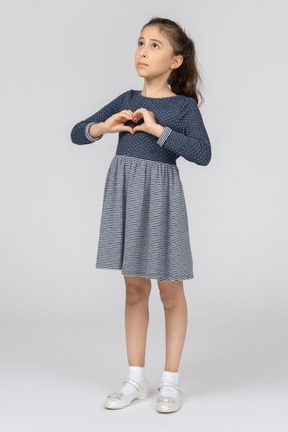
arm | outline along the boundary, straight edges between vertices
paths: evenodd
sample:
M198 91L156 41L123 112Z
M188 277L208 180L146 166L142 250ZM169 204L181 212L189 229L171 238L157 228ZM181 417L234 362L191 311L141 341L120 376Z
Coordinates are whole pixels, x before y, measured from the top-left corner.
M77 123L73 128L70 134L71 141L76 144L82 145L91 143L102 138L102 137L105 132L102 125L107 119L117 112L121 111L122 104L127 91L118 96L118 97L111 101L98 111L89 117ZM100 133L100 135L95 137L90 135L90 131L94 135ZM96 123L98 127L93 127Z
M161 147L166 148L179 156L183 156L187 160L195 163L199 165L208 165L211 159L211 145L201 114L196 101L194 98L190 98L189 102L183 110L183 113L180 119L180 132L176 132L169 127L165 126L157 142Z

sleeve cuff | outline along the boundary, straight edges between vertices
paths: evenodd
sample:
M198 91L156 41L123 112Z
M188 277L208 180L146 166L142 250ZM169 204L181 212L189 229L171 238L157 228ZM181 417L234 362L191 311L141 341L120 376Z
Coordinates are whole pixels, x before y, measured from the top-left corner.
M159 138L158 137L157 144L158 144L162 147L164 143L172 131L173 130L169 127L167 126L163 129L162 133Z
M91 122L87 124L85 128L85 135L88 140L92 142L93 142L102 138L103 134L95 138L92 137L89 133L90 132L88 132L91 125L96 124L96 122Z

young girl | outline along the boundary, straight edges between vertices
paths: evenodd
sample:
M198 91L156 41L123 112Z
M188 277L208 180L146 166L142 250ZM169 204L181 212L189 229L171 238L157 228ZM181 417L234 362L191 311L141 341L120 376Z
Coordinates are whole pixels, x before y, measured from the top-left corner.
M115 409L127 407L134 399L142 399L148 395L149 385L145 370L146 339L149 316L148 304L152 278L157 280L165 315L166 347L166 363L162 374L156 406L157 412L171 412L179 410L182 398L178 370L187 328L187 307L182 281L194 277L185 199L176 160L180 156L191 162L204 166L209 164L211 157L211 146L198 105L198 91L196 87L200 78L197 69L194 43L176 22L162 18L153 18L143 26L135 55L135 65L138 75L144 78L143 90L127 90L90 117L76 124L71 131L71 139L73 143L82 145L94 142L107 133L119 133L118 147L108 170L105 185L96 265L98 269L119 269L123 275L126 287L125 325L128 361L128 374L120 391L109 394L104 404L105 408Z

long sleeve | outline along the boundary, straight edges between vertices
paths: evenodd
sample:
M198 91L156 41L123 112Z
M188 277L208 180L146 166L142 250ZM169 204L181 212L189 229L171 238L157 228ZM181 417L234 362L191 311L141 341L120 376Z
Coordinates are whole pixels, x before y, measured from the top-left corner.
M122 110L123 103L127 90L116 98L107 104L98 111L89 117L77 123L72 129L70 134L71 140L74 144L79 144L79 145L92 143L102 138L103 134L95 138L91 137L89 133L89 129L92 124L103 122L108 118L114 114Z
M161 147L166 148L178 155L183 157L187 160L195 163L199 165L208 165L211 159L211 144L204 124L203 119L196 101L194 98L190 98L189 101L184 109L180 119L180 132L178 132L165 125L163 131L157 142Z

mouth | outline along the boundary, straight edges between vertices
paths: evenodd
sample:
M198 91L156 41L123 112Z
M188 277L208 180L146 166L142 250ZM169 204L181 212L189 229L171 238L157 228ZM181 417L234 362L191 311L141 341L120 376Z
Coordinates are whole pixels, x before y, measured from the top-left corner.
M138 63L138 66L149 66L147 64L143 63Z

